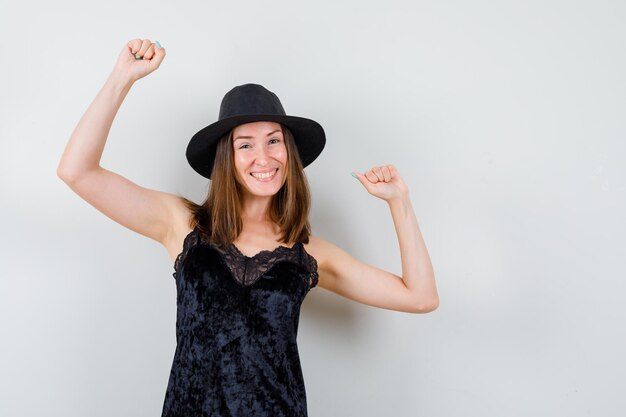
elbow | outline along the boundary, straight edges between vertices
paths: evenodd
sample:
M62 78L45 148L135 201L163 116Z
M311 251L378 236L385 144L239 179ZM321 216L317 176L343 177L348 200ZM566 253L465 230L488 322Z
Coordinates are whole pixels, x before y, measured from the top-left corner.
M67 180L69 176L61 167L58 167L56 171L56 173L57 177L65 182L67 182Z
M66 184L71 187L72 187L73 184L77 177L78 176L69 173L61 172L57 171L57 177L63 181Z
M59 178L66 183L70 184L83 175L79 170L69 168L60 164L57 168L56 173L58 178Z
M70 170L60 163L57 168L56 173L57 177L64 181L65 183L71 182L73 175Z
M439 307L439 299L438 297L434 299L429 301L430 302L419 303L416 308L413 312L417 314L422 314L429 313L435 310Z
M429 309L427 312L431 312L435 310L439 307L439 299L438 297L430 304Z

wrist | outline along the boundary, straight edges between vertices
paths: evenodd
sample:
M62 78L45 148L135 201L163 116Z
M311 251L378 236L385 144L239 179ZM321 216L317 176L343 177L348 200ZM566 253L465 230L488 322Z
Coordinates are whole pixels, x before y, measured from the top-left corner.
M397 197L392 198L386 201L390 205L404 204L409 203L410 203L410 197L408 192L402 194Z
M135 80L134 80L129 76L116 71L114 71L108 76L107 83L111 84L115 89L120 90L128 89L133 85Z
M406 209L404 208L409 208L411 207L411 203L410 198L408 194L391 199L387 200L387 203L390 209L401 208Z

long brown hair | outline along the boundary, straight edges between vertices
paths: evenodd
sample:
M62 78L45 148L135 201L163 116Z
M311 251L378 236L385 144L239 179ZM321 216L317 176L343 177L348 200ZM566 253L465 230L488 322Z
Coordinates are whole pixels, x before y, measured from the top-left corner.
M218 141L214 164L211 175L211 183L206 199L199 205L185 197L180 197L192 214L189 226L198 229L205 237L214 243L228 245L238 237L244 227L241 216L242 208L242 187L236 180L236 172L234 164L233 129ZM286 179L282 187L272 198L270 205L270 219L280 227L281 233L280 243L299 242L308 243L311 230L309 219L311 200L308 183L292 132L285 126L280 124L287 151Z

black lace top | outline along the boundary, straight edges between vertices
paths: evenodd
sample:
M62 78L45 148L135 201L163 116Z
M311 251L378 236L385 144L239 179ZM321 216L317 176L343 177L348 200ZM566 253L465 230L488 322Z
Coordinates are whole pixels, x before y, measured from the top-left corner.
M173 274L177 289L176 347L163 407L162 416L198 417L203 416L307 416L306 395L296 339L301 304L308 291L318 283L317 262L298 241L293 247L279 246L273 250L264 250L251 257L244 255L234 244L219 246L204 239L198 230L194 229L185 238L182 252L176 258Z

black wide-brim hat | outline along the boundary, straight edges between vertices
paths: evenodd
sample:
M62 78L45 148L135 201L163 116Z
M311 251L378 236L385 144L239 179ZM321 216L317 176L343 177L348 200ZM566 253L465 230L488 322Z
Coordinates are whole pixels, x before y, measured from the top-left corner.
M218 121L205 127L193 135L187 147L186 154L187 159L192 168L201 175L210 179L213 168L218 140L232 129L241 124L260 121L270 121L280 123L288 127L293 134L295 142L303 167L308 166L320 155L325 145L326 140L324 130L320 124L311 119L295 116L287 115L278 97L261 85L249 83L235 87L225 94L221 102Z

